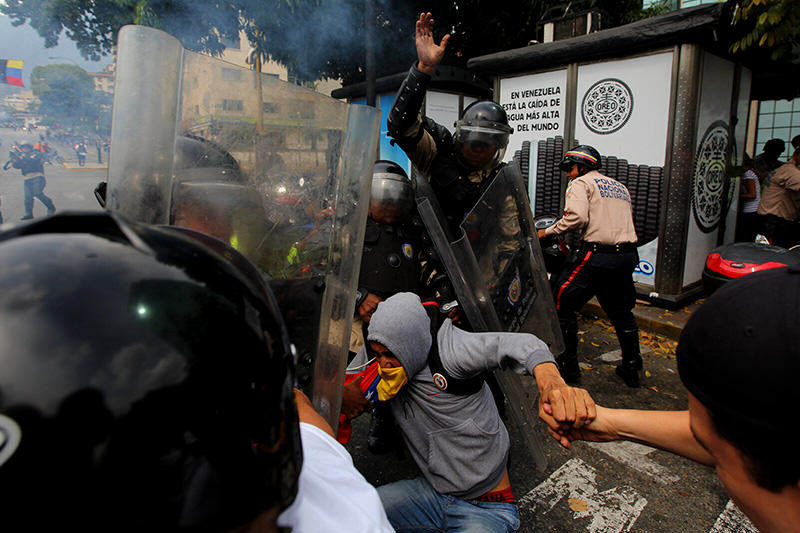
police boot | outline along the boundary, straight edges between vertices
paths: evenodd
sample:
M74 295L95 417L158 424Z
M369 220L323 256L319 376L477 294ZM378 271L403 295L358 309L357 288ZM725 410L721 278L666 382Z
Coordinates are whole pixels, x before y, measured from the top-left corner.
M370 452L374 454L384 454L390 452L394 447L397 442L398 435L393 416L389 407L385 402L376 402L374 405L367 438L367 447Z
M578 342L577 333L577 323L573 324L562 324L562 332L565 345L565 349L564 353L556 357L556 362L562 377L567 383L576 384L580 382L580 369L577 358L577 346Z
M643 368L643 362L640 354L638 329L633 330L628 330L618 331L617 334L620 345L623 360L616 368L616 373L625 383L628 387L635 388L640 387L640 374Z

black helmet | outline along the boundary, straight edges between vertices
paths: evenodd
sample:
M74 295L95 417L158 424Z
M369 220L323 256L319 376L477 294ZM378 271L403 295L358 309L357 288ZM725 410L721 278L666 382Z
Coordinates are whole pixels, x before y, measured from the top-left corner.
M374 165L371 189L370 204L370 214L376 221L389 223L406 221L413 210L415 203L413 187L404 169L392 161L378 160Z
M487 170L495 167L502 160L512 129L509 125L506 113L502 106L492 101L475 101L464 110L461 120L455 123L456 128L454 136L455 153L460 162L468 168Z
M579 145L566 152L559 165L559 169L565 172L569 171L573 164L577 164L582 166L589 170L598 170L601 166L601 157L599 153L594 147L587 145Z
M0 491L4 525L40 531L55 526L79 530L164 530L181 528L224 529L246 523L267 509L284 509L294 500L302 460L297 415L292 393L293 363L282 318L270 293L249 273L244 273L218 253L174 228L158 228L129 223L112 213L66 213L0 233ZM226 250L240 261L247 260L232 250Z

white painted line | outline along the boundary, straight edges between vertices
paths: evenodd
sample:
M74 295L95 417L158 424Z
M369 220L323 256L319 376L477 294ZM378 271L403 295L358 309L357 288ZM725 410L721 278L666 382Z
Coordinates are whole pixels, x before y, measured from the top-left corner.
M659 483L664 484L674 483L680 480L680 476L673 474L665 467L648 458L647 455L656 450L654 448L633 442L625 441L615 441L604 443L585 443L636 470L652 477Z
M746 516L733 502L729 500L725 508L712 527L709 533L758 533L757 529L749 520Z
M559 468L544 481L520 499L518 503L519 507L535 509L539 514L546 514L552 510L558 502L566 498L567 503L573 514L574 519L591 519L586 528L590 533L620 533L629 531L647 504L647 500L641 497L633 488L625 486L613 488L599 493L596 486L597 474L595 469L579 459L573 458Z

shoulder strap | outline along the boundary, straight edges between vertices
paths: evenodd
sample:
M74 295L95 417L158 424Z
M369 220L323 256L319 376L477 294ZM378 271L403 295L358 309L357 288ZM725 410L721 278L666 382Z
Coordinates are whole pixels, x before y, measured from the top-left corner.
M459 395L470 395L479 392L482 388L484 384L484 375L480 375L465 379L454 377L446 371L442 363L438 349L437 334L440 327L443 322L443 315L439 311L439 304L433 301L422 302L430 319L432 342L428 357L428 365L432 375L434 384L439 390L452 394Z

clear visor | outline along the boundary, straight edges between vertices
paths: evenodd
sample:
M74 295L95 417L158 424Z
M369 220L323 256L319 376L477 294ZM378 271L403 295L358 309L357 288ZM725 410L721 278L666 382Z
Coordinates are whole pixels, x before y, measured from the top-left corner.
M509 134L506 132L483 126L458 125L455 134L455 141L463 145L475 145L480 144L489 145L500 148L505 148L508 142Z

